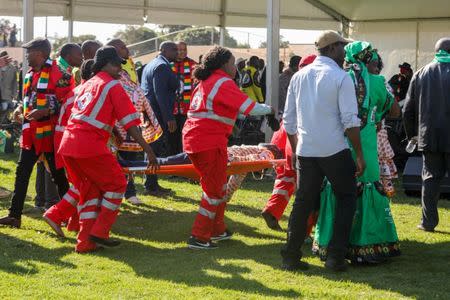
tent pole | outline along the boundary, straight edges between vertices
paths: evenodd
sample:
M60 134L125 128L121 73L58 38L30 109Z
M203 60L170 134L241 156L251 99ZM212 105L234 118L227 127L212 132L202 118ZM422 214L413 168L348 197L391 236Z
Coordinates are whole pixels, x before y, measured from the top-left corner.
M278 100L279 88L279 60L280 26L280 0L267 0L267 55L266 78L266 104L271 105L277 111L279 99ZM272 134L271 130L267 129L265 133L266 135L266 142L270 141Z
M69 0L69 11L68 28L68 42L72 42L73 38L73 0Z
M221 7L220 26L220 35L219 43L222 48L225 44L225 32L226 22L227 0L221 0Z
M23 0L23 43L26 43L33 39L34 31L34 0ZM28 63L26 59L25 52L24 50L23 55L23 66L22 73L24 79L28 69Z
M418 61L419 57L419 21L417 21L416 24L416 38L415 61L415 71L419 70L418 69L418 65L419 65Z

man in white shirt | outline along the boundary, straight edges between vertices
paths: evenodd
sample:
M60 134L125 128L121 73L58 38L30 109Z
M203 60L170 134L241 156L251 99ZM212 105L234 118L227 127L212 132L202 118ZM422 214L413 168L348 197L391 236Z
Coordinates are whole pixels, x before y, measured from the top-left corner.
M319 55L314 62L294 75L289 85L283 121L292 149L296 149L298 187L289 222L287 242L281 251L284 269L289 270L307 269L308 265L300 260L302 256L301 247L306 236L307 220L310 214L319 203L321 187L325 177L330 181L336 196L336 205L334 233L329 245L326 267L336 271L343 271L346 267L345 255L347 250L352 221L356 205L357 191L355 172L361 175L365 167L360 143L358 111L354 85L351 78L342 68L345 55L344 47L349 41L333 31L325 31L317 38L316 45ZM349 149L346 136L357 153L356 166Z

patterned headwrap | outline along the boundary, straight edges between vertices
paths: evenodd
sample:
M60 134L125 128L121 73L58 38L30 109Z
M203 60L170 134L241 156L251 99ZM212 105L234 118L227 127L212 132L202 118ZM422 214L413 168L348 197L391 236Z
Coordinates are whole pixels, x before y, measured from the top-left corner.
M372 47L370 43L363 41L355 41L346 45L345 48L346 53L345 60L350 66L348 73L352 78L355 85L359 111L359 116L362 121L362 125L366 123L369 111L369 100L370 90L369 73L366 64L372 59L373 55Z

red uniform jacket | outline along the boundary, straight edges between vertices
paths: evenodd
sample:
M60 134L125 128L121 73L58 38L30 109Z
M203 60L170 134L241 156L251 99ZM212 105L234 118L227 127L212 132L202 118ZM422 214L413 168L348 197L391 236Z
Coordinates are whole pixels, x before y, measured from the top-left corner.
M105 72L100 72L82 85L79 89L74 101L70 119L64 132L59 151L60 155L74 157L89 157L102 155L111 153L107 146L113 127L117 120L126 130L132 126L140 124L140 116L136 111L130 99L119 82Z
M190 107L188 113L188 118L183 129L183 140L184 150L188 153L194 153L219 148L227 148L228 138L232 131L238 113L248 115L256 103L240 90L231 77L226 73L220 69L214 71L210 77L198 84L194 91Z

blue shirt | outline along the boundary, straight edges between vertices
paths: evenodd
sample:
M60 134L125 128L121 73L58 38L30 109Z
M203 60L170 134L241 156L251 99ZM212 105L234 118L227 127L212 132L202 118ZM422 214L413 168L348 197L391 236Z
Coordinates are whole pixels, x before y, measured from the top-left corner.
M283 119L286 132L291 135L298 135L296 154L303 157L329 157L349 147L344 134L346 129L360 126L355 89L351 77L331 58L324 56L318 56L313 63L305 67L294 75L289 85Z

